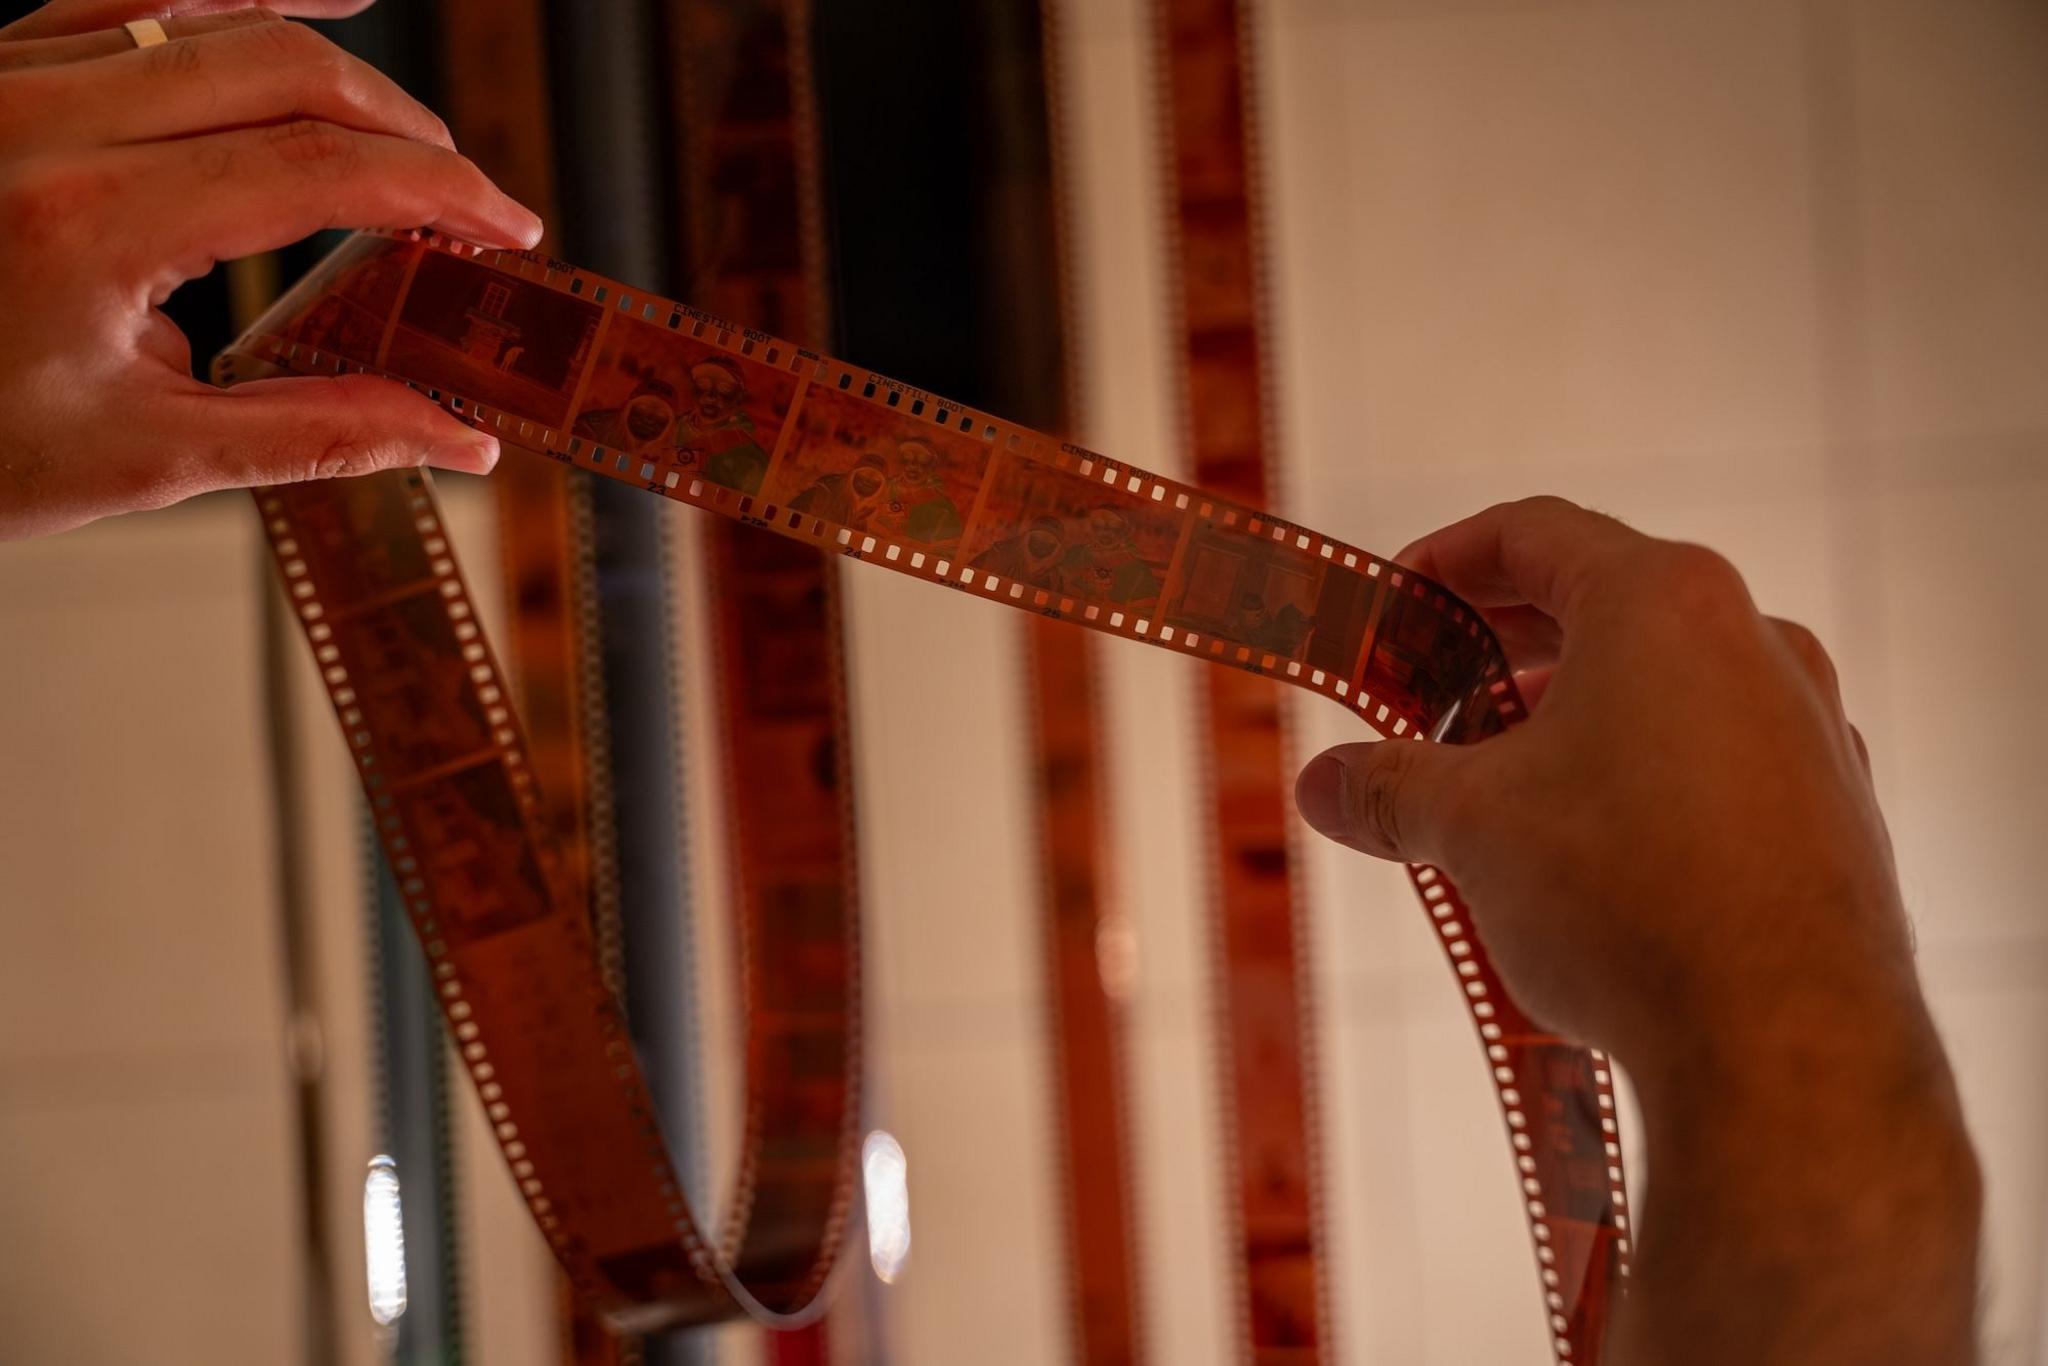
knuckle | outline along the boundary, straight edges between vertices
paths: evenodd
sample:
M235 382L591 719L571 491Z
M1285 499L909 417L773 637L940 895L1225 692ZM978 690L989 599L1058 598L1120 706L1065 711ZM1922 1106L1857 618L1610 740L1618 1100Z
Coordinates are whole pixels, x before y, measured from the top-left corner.
M310 59L308 84L324 92L328 103L372 120L371 126L392 129L426 142L453 145L447 124L424 105L402 91L361 58L321 39L320 50Z
M1356 831L1366 841L1386 850L1400 850L1402 842L1402 812L1413 764L1406 747L1413 742L1383 741L1383 745L1398 746L1393 751L1376 753L1376 762L1365 765L1352 788L1352 817Z
M1798 623L1786 621L1779 623L1780 633L1803 667L1822 680L1832 679L1835 674L1834 664L1824 645L1813 631Z
M1824 647L1813 631L1797 622L1782 621L1779 628L1788 644L1801 659L1808 663L1827 662L1828 657Z
M277 22L260 22L253 25L251 41L263 46L270 57L286 62L297 63L316 59L323 48L331 48L332 44L305 25L285 21L272 13Z
M310 458L302 462L305 480L322 480L353 477L374 472L382 468L378 448L353 434L336 434L316 444L317 448Z
M362 140L349 130L321 120L300 118L273 126L264 134L271 147L281 161L304 172L328 178L340 178L353 173L361 163Z
M1505 506L1525 513L1552 514L1582 511L1578 505L1560 496L1549 494L1539 494L1522 498Z
M142 67L145 75L154 79L188 76L200 71L207 63L206 49L202 44L188 39L157 44L141 51Z
M1747 589L1739 573L1727 559L1712 550L1691 543L1663 543L1656 548L1650 577L1662 593L1682 610L1721 611L1748 605Z
M351 78L357 67L357 62L348 52L304 25L290 24L284 27L296 36L293 45L293 58L316 78L329 83L339 83Z
M1780 619L1777 623L1778 628L1793 647L1804 655L1821 652L1822 648L1818 637L1811 629L1800 623L1786 619Z
M249 27L273 26L283 21L283 17L276 9L265 6L245 6L218 12L212 16L213 21L225 28L238 29Z
M327 52L317 56L311 64L313 80L332 95L343 107L360 110L372 104L370 85L359 62L348 54L329 45Z

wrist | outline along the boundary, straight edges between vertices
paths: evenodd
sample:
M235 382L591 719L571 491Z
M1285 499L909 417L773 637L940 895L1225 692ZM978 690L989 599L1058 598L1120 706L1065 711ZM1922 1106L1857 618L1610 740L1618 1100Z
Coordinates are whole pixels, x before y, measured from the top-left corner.
M1840 1240L1907 1234L1948 1246L1974 1247L1979 1218L1980 1176L1945 1053L1915 985L1880 991L1818 990L1772 1003L1662 1051L1636 1079L1652 1185L1663 1196L1720 1205L1771 1222L1782 1239L1838 1247Z
M1681 1114L1705 1093L1767 1112L1783 1107L1797 1112L1833 1102L1883 1106L1896 1092L1952 1091L1947 1064L1919 987L1904 919L1891 886L1846 872L1836 879L1820 879L1809 893L1759 899L1737 928L1722 920L1704 933L1640 957L1657 983L1623 1024L1611 1050L1627 1065L1648 1112L1667 1109Z
M1617 1322L1613 1361L1676 1366L1741 1361L1767 1366L1823 1360L1856 1366L1909 1361L1961 1366L1972 1361L1982 1196L1981 1178L1941 1049L1915 997L1914 1007L1867 1031L1752 1034L1743 1048L1702 1050L1691 1076L1659 1070L1639 1090L1645 1119L1647 1194L1641 1209L1631 1294Z

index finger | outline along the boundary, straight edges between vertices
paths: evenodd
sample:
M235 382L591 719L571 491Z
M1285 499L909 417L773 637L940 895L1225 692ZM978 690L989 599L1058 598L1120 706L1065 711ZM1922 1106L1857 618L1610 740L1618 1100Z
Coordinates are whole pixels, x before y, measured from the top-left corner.
M65 65L137 51L136 39L124 28L116 26L75 33L38 27L32 32L22 30L40 17L40 12L0 30L0 72ZM277 13L268 9L242 8L217 14L164 19L163 24L167 40L193 37L262 24L283 23Z
M112 219L105 231L115 252L114 276L147 287L151 302L160 302L178 285L210 269L213 262L277 248L325 228L427 226L494 247L530 247L542 234L539 220L493 185L470 161L438 146L308 120L211 134L170 144L132 144L100 151L81 167L106 173L88 182L99 199L84 201L95 219ZM109 198L101 183L117 187Z
M1649 547L1651 540L1615 519L1547 495L1496 505L1423 537L1394 558L1397 562L1437 581L1473 606L1484 609L1528 605L1567 626L1583 593L1606 574L1617 572L1631 552Z
M98 30L117 30L127 22L143 19L190 21L198 19L233 16L233 23L287 17L330 19L345 17L366 9L373 0L266 0L260 11L252 0L48 0L40 8L0 29L0 39L13 41L79 36ZM104 41L133 43L126 33L107 34ZM164 26L175 37L179 31L171 21Z
M453 148L443 121L382 73L303 24L281 22L237 27L21 77L18 97L78 111L59 129L43 130L42 138L88 144L167 141L205 132L311 118L364 132L384 133Z

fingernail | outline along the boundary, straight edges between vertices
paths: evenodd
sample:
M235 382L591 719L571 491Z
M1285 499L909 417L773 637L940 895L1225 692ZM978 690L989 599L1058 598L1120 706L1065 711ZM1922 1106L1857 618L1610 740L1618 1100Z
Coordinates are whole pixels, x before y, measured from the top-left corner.
M466 440L437 443L428 452L427 463L437 468L479 474L489 473L498 461L501 446L495 437L480 436Z
M1297 807L1304 820L1323 835L1341 840L1347 832L1344 800L1347 769L1339 760L1328 754L1323 754L1310 761L1298 777L1295 793Z

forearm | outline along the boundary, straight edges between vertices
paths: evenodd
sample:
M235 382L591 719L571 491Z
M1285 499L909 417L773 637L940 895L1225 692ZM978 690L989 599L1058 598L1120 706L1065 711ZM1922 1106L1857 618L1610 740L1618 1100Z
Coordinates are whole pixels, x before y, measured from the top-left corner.
M1647 1067L1643 1083L1648 1180L1629 1299L1618 1320L1610 1361L1617 1366L1685 1366L1741 1362L1748 1366L1966 1366L1973 1362L1981 1183L1943 1055L1916 997L1910 1007L1841 1016L1835 1025L1782 1013L1736 1047L1698 1046ZM1867 1030L1871 1018L1896 1023Z

